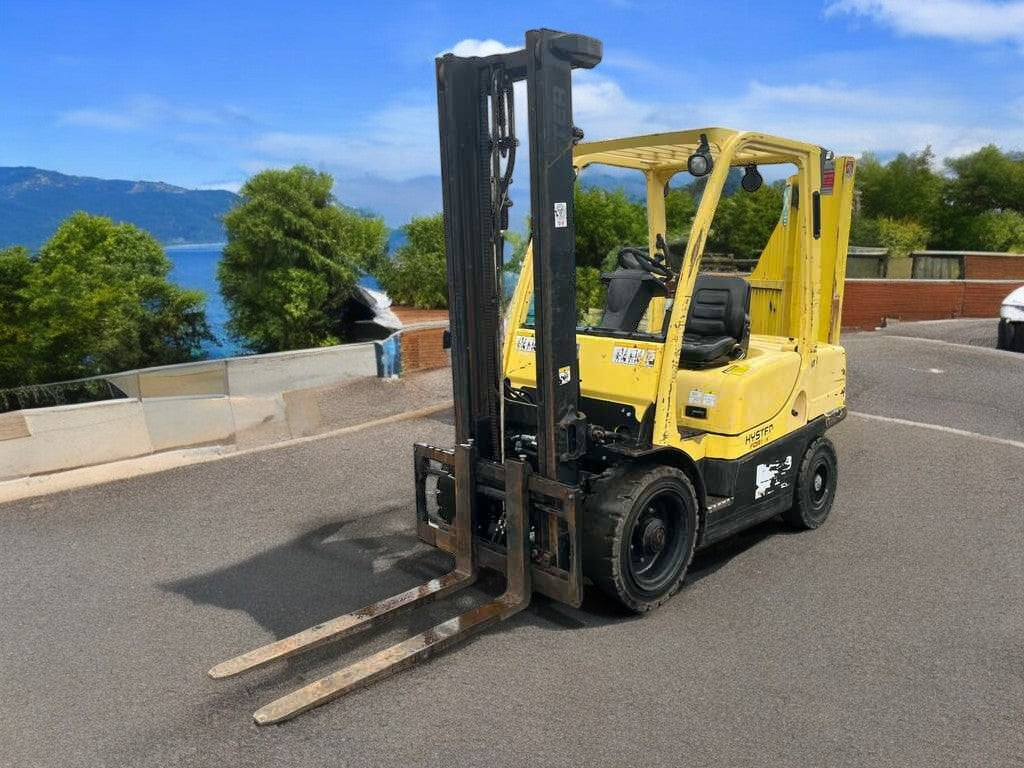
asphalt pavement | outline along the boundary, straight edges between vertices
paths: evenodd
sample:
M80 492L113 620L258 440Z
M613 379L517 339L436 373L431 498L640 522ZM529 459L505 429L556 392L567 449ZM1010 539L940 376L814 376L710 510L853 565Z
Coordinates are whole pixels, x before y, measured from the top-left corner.
M1020 398L1024 356L861 333L848 338L851 416L833 431L840 462L840 488L830 521L816 532L792 533L775 519L698 555L681 593L652 615L634 619L595 594L578 611L538 597L527 611L434 660L279 726L257 728L250 714L261 705L349 661L501 591L497 578L370 634L226 682L207 679L207 668L237 653L441 574L449 558L416 542L412 529L411 442L452 443L449 413L7 504L0 509L0 766L538 766L1024 766L1024 453ZM858 414L924 422L978 435L868 418Z

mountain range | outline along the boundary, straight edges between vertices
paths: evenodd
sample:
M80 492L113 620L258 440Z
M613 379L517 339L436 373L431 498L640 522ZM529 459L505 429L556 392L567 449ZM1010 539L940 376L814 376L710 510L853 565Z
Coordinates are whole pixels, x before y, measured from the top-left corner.
M19 244L36 251L51 236L62 221L77 210L109 217L116 222L129 222L147 231L164 245L221 242L226 238L219 218L239 201L238 195L225 190L192 190L159 182L112 180L73 176L31 167L0 167L0 248Z

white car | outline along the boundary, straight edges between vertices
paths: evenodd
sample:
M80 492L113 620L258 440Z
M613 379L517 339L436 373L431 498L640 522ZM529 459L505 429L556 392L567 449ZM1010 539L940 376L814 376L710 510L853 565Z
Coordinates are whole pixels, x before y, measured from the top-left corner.
M1024 286L1013 291L1006 297L1001 305L997 344L998 349L1024 352Z

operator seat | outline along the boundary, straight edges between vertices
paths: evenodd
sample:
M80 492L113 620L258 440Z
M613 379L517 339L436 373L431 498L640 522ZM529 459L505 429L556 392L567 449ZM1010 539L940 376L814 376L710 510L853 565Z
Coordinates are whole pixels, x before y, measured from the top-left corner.
M624 268L620 267L613 272L602 274L601 279L607 286L605 308L600 322L597 327L601 330L634 333L654 296L666 296L666 288L664 282L645 270L638 268Z
M741 277L706 274L701 274L697 277L684 331L680 367L694 369L716 367L745 356L749 344L751 288L749 283Z

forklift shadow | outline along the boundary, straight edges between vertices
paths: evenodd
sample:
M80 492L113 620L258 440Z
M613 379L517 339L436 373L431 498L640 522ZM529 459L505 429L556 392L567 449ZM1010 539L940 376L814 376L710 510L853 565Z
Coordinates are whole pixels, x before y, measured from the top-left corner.
M694 557L685 579L684 588L712 575L726 565L734 558L751 549L763 541L778 535L787 536L799 533L777 516L764 522L739 532L696 553Z
M451 568L451 557L419 542L410 531L377 536L345 536L346 523L323 524L286 543L224 568L158 585L164 590L183 596L195 604L242 612L277 639L438 577ZM337 644L295 658L301 668L310 668L346 648L383 634L406 635L419 632L500 594L505 582L500 575L484 571L475 585ZM535 593L530 608L489 630L498 633L529 625L544 630L577 630L634 620L638 617L593 587L587 588L583 605L576 609ZM791 532L782 522L771 520L697 553L685 581L684 587L709 577L739 555L771 536ZM212 650L218 658L243 649L232 646ZM252 637L254 645L264 640Z

